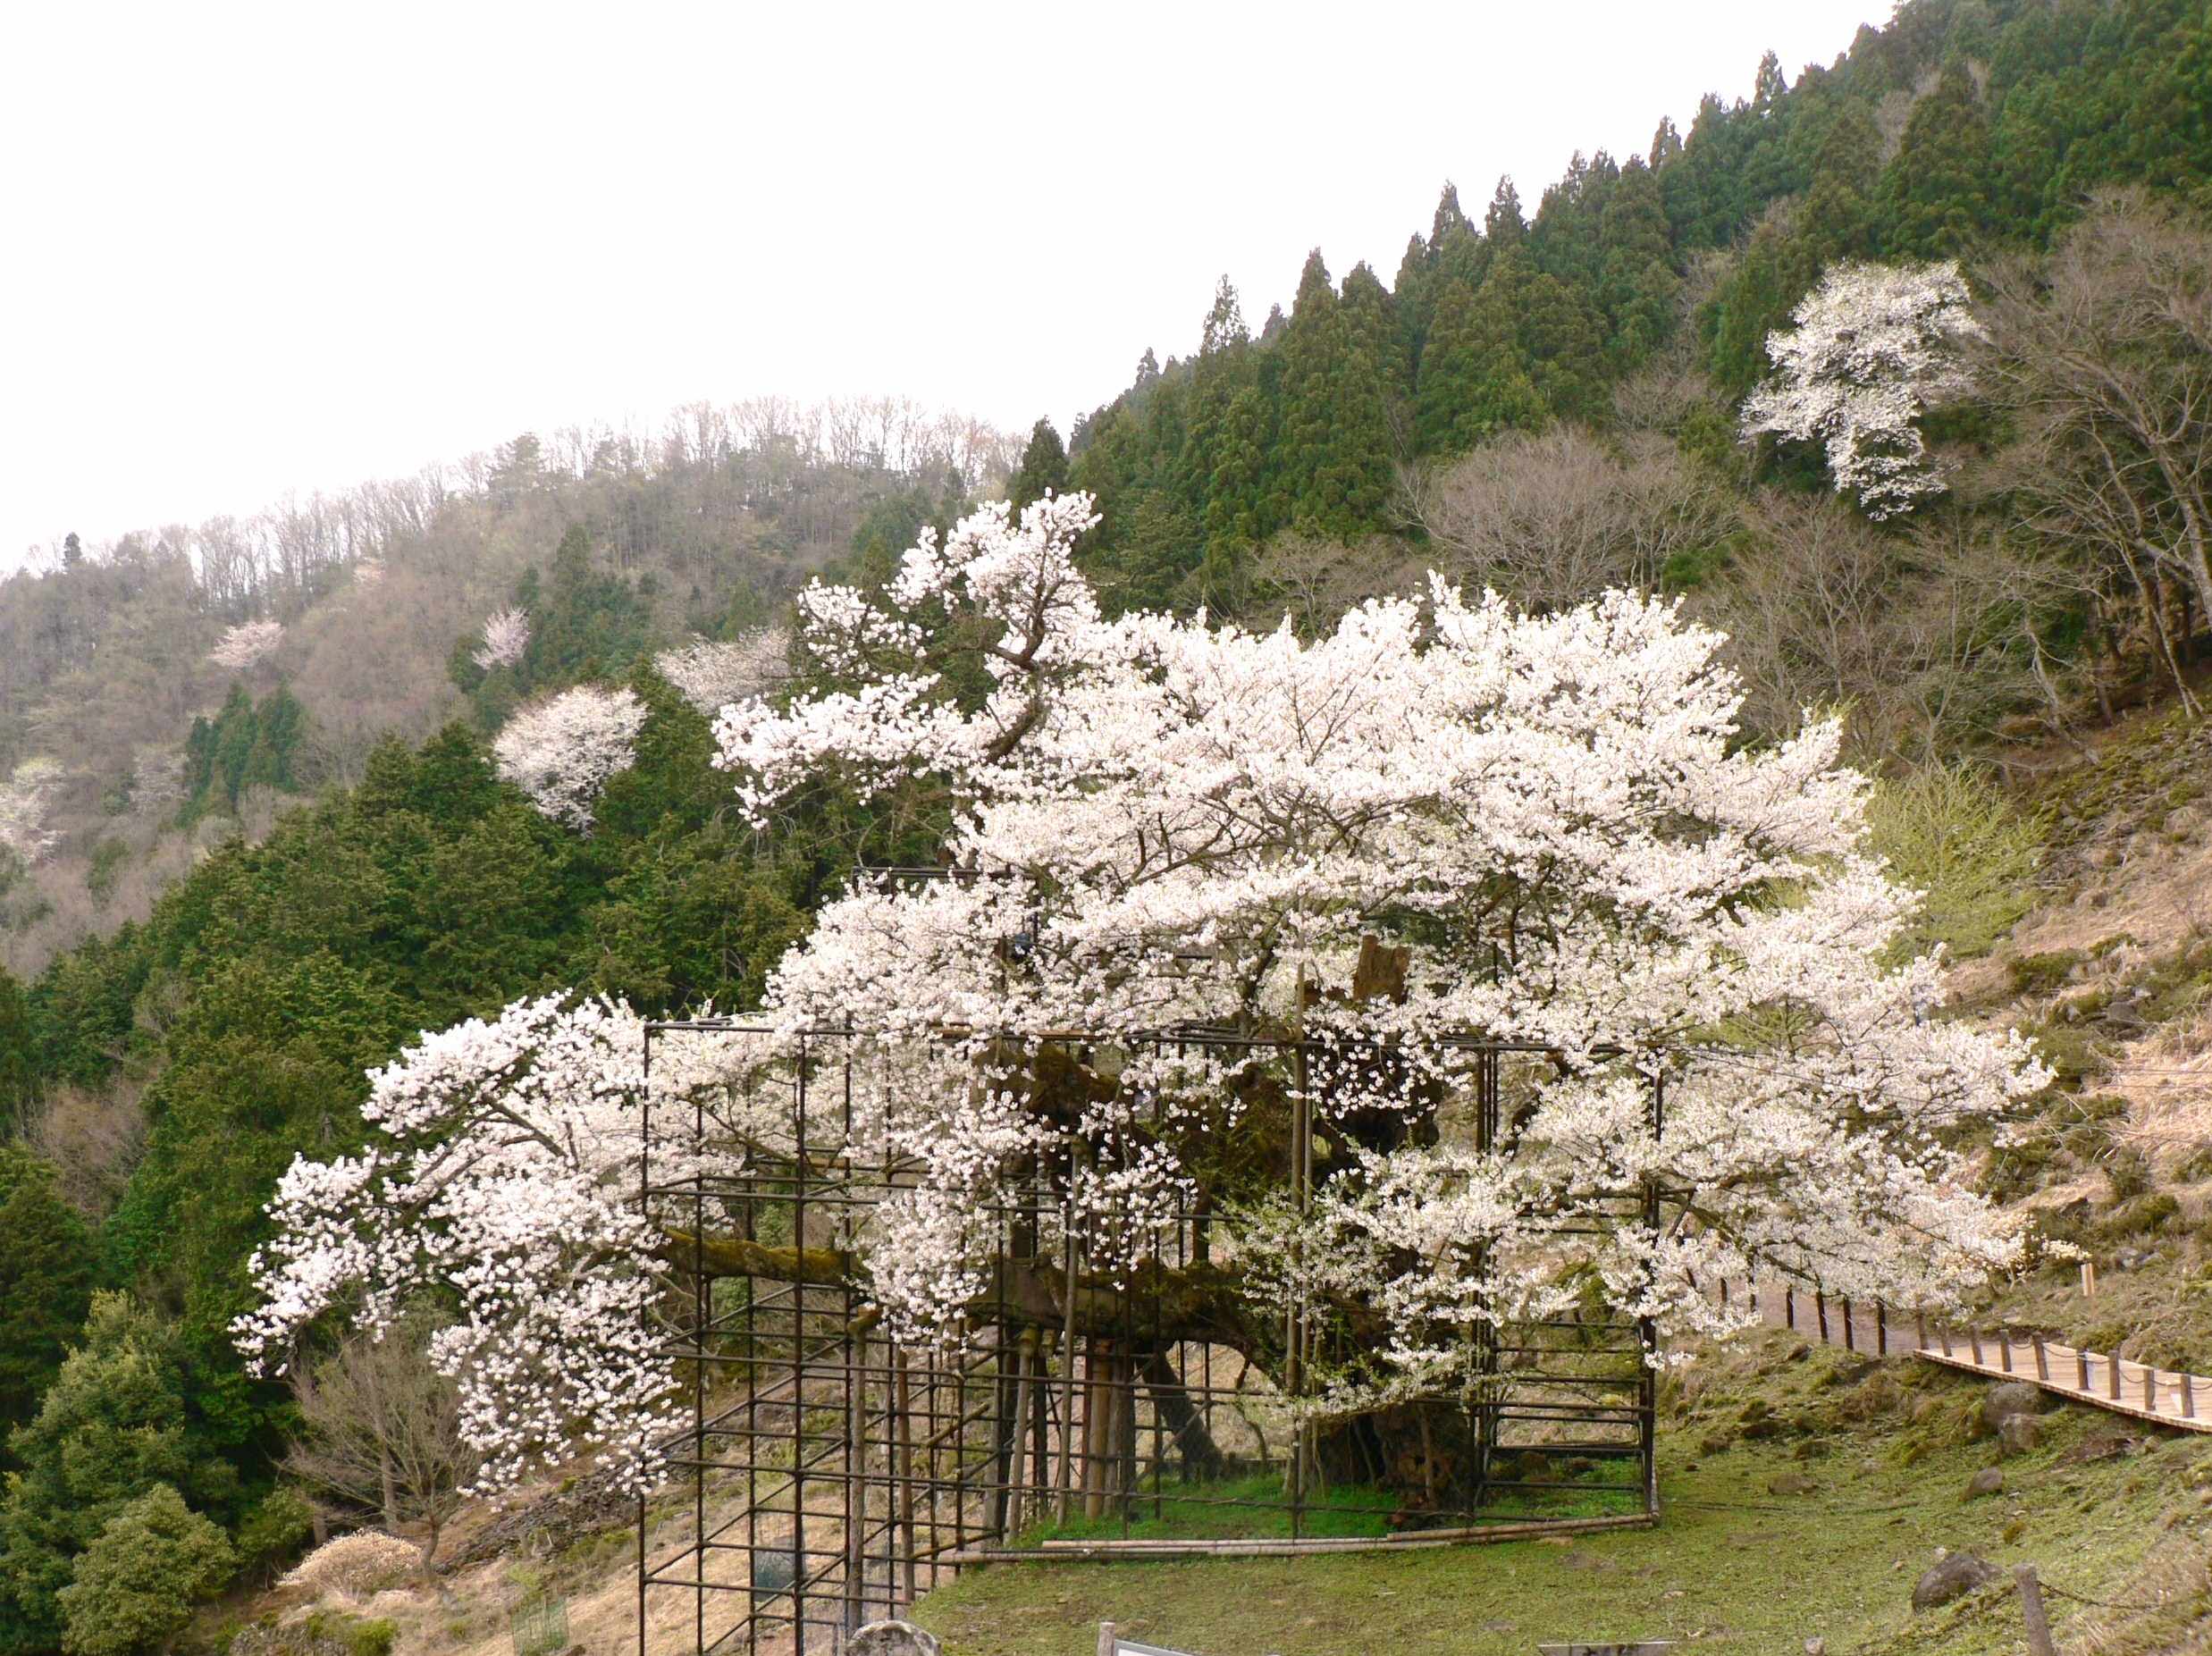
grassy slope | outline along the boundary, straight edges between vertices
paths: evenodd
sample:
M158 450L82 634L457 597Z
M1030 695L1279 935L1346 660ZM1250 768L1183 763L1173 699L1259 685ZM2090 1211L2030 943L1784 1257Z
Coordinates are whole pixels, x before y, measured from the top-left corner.
M914 1618L944 1637L948 1656L1088 1656L1100 1619L1112 1619L1129 1636L1215 1656L1524 1656L1539 1639L1661 1635L1741 1651L1794 1652L1818 1635L1830 1652L2008 1652L2018 1647L2022 1622L2008 1587L1932 1612L1910 1611L1911 1586L1939 1546L1972 1549L2002 1564L2035 1561L2045 1579L2089 1596L2147 1601L2164 1590L2173 1604L2165 1614L2114 1616L2054 1601L2062 1645L2113 1652L2190 1650L2191 1620L2207 1611L2204 1540L2212 1493L2212 1436L2138 1439L2101 1459L2078 1457L2119 1433L2112 1417L2070 1407L2049 1417L2044 1446L2005 1463L2006 1492L1965 1501L1968 1478L1997 1458L1989 1442L1969 1442L1964 1424L1983 1391L1978 1383L1907 1361L1872 1366L1779 1334L1708 1366L1678 1393L1662 1445L1663 1520L1655 1531L1390 1555L998 1567L972 1573L923 1601ZM1773 1436L1742 1438L1742 1415L1752 1399L1766 1404ZM1807 1494L1775 1495L1772 1480L1809 1475L1820 1487Z

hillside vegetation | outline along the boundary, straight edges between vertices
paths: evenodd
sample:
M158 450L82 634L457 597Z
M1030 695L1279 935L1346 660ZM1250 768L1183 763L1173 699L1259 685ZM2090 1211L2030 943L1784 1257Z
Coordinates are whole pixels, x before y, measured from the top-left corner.
M769 620L803 579L860 543L903 544L917 524L943 515L1010 466L1010 440L977 423L894 401L805 408L772 401L682 410L658 430L580 429L518 438L493 453L251 516L129 534L107 547L70 543L0 583L0 966L27 977L78 938L144 916L154 895L223 838L263 834L284 803L360 781L371 750L387 734L418 741L457 714L505 712L514 694L597 669L622 671L642 648L739 635ZM484 622L556 578L555 551L574 531L587 569L620 584L628 610L617 626L532 661L507 705L470 704L467 653ZM258 624L264 637L225 650L231 629Z

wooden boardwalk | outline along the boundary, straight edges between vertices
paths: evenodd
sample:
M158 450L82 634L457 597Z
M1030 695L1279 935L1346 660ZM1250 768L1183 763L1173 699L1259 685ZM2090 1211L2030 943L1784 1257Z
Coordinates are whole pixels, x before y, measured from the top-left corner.
M1880 1304L1870 1307L1768 1282L1753 1290L1754 1307L1767 1324L1796 1329L1822 1342L1876 1357L1910 1356L1997 1379L2028 1380L2050 1393L2118 1414L2181 1430L2212 1433L2212 1380L2012 1332L1959 1331L1929 1326L1923 1317L1897 1315ZM1745 1291L1743 1283L1720 1285L1723 1303Z

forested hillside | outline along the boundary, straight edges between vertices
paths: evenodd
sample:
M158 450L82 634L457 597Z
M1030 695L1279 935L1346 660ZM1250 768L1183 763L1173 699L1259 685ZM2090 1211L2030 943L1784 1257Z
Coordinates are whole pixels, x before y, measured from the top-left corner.
M1284 529L1342 539L1411 528L1398 470L1562 421L1627 431L1661 430L1716 460L1728 450L1728 408L1766 372L1765 341L1825 266L1842 258L1938 258L2045 246L2098 188L2136 182L2202 195L2212 183L2212 24L2190 0L1937 0L1905 5L1887 29L1863 29L1847 53L1789 81L1770 55L1749 101L1705 100L1684 130L1662 119L1646 156L1577 157L1528 214L1510 179L1471 214L1448 185L1426 234L1415 233L1392 281L1362 265L1333 282L1319 248L1306 262L1289 313L1272 312L1255 336L1225 284L1206 315L1196 354L1160 365L1148 350L1131 388L1078 425L1072 481L1099 494L1106 517L1098 544L1128 603L1244 602L1258 549Z
M527 436L466 466L240 519L75 545L0 589L0 1656L62 1649L72 1580L113 1526L197 1539L196 1587L266 1574L324 1519L431 1525L450 1510L458 1451L418 1489L338 1473L308 1387L249 1377L232 1342L274 1182L298 1153L327 1159L366 1143L366 1075L416 1038L534 995L607 994L646 1013L744 1006L858 860L927 862L942 823L829 782L800 792L771 834L740 814L711 727L725 700L839 682L835 663L786 648L795 593L820 571L879 593L918 534L988 498L1091 491L1103 518L1079 550L1106 602L1325 631L1349 605L1443 574L1553 610L1621 584L1663 591L1729 634L1750 746L1794 732L1807 708L1843 710L1851 758L1897 780L1922 771L1942 799L1891 838L1978 823L1975 846L1939 843L1909 870L1938 886L1964 856L1974 919L1919 937L1985 952L2028 904L2035 836L1979 791L2098 757L2115 721L2164 697L2194 716L2211 603L2212 13L2199 0L1917 0L1793 83L1770 58L1751 99L1660 124L1647 156L1577 158L1527 213L1510 181L1473 213L1450 188L1392 278L1308 259L1290 307L1252 327L1224 283L1188 357L1145 356L1133 385L1062 436L1044 422L1020 443L900 406L696 409L660 433ZM1807 298L1875 292L1859 264L1921 273L1947 263L1942 376L1901 379L1923 492L1893 512L1846 486L1835 441L1761 428L1744 402L1782 374L1772 340L1820 326ZM366 1358L336 1343L307 1355L335 1388ZM442 1396L411 1327L405 1383ZM544 752L597 754L588 789Z
M893 400L804 408L772 400L680 411L658 429L578 429L519 438L493 453L240 517L128 534L108 547L70 543L0 584L0 964L32 972L71 940L143 916L153 896L207 848L239 832L264 833L281 802L359 781L370 750L386 732L419 739L467 706L467 643L490 614L532 600L523 585L558 582L554 551L574 530L589 571L621 584L629 610L614 635L540 648L509 693L630 660L642 647L739 635L770 618L804 577L871 534L896 541L1008 467L1009 440L983 425ZM562 608L587 600L579 585L555 596Z

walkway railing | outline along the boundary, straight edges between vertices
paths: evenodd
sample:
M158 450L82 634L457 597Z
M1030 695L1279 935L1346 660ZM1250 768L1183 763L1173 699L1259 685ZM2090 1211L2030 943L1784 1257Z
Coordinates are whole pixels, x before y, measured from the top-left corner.
M2212 1433L2212 1379L2070 1346L2037 1334L1932 1328L1922 1316L1900 1318L1878 1301L1872 1307L1775 1282L1751 1285L1721 1282L1721 1302L1749 1291L1752 1309L1769 1324L1798 1330L1825 1343L1877 1357L1909 1356L1991 1377L2024 1379L2052 1393L2112 1412L2183 1430Z

